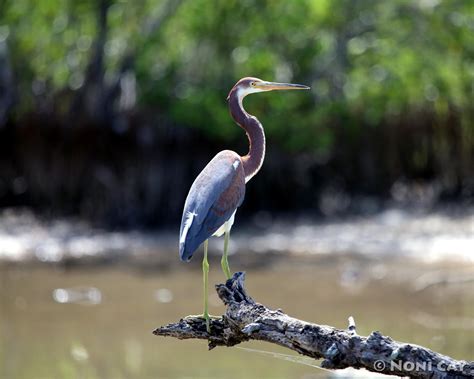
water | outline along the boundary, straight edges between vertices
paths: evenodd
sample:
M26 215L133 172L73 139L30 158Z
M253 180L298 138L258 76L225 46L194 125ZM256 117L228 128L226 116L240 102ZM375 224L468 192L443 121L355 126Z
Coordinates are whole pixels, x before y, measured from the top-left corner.
M235 348L218 348L209 352L205 341L185 341L153 336L151 331L159 326L202 311L202 288L199 254L188 264L179 262L176 249L176 232L113 231L101 230L78 220L43 220L28 211L7 210L0 213L0 379L97 378L325 378L337 375L317 368L320 362L302 357L288 350L264 343L250 342ZM346 329L348 316L354 316L359 334L367 335L375 329L398 340L422 345L459 359L474 360L474 213L471 207L452 211L429 211L389 209L377 214L329 220L325 222L301 219L279 221L264 213L256 215L253 225L237 224L232 233L230 263L233 270L246 270L248 292L255 300L304 320ZM211 270L210 283L223 282L219 261L223 240L213 239L210 245ZM210 307L211 314L223 314L224 307L211 288ZM354 377L356 373L344 373L337 377Z
M430 261L457 260L474 264L474 207L457 205L447 209L434 210L390 208L378 213L321 220L298 218L275 219L267 212L261 212L255 215L253 222L244 225L239 222L233 227L229 254L234 254L239 258L250 252L251 257L243 259L253 259L261 253L312 255L356 254L370 257L385 256L402 256ZM81 220L59 219L46 221L26 210L7 209L0 212L0 261L25 261L56 262L76 260L84 261L123 260L135 264L176 265L178 225L169 232L143 231L109 231L91 226ZM212 239L210 243L211 253L222 252L222 240ZM261 260L266 261L266 255Z
M246 349L218 348L208 352L205 341L185 341L153 336L152 329L185 316L201 312L201 274L198 263L191 265L181 264L172 269L142 269L125 264L66 268L62 265L0 264L0 377L5 379L60 378L322 378L333 375L311 366L320 362L305 359L290 351L269 344L252 342L240 345ZM348 255L301 256L275 260L265 268L247 266L247 288L252 297L270 307L279 308L293 316L310 321L346 329L348 316L354 316L359 335L368 335L373 329L397 339L426 346L459 359L474 360L474 266L455 262L431 263L391 259L373 259ZM222 282L223 278L218 261L212 259L210 283ZM222 314L224 307L211 291L210 305L212 314ZM231 269L241 269L239 261L231 260Z

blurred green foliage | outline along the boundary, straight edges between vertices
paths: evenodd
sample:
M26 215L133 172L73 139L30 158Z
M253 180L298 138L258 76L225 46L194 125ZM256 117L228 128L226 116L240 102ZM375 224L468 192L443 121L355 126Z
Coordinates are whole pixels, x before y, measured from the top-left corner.
M270 135L294 149L328 149L333 140L330 126L334 119L343 120L347 128L359 128L360 124L377 125L411 111L427 109L442 121L451 108L460 114L464 127L472 129L474 86L474 2L469 0L377 1L267 1L245 0L214 1L204 0L183 1L159 28L149 31L167 4L162 1L108 1L107 36L104 48L105 81L112 79L118 70L124 56L130 52L134 55L139 104L159 107L178 123L200 128L217 137L232 137L241 132L230 121L224 100L226 93L240 76L257 76L269 80L301 82L312 86L312 97L299 94L272 95L249 100L251 111L264 116L266 129ZM36 96L49 96L67 87L74 91L83 86L86 68L97 34L97 1L58 1L4 0L0 6L0 41L6 39L20 92L19 110L31 110Z
M242 76L256 76L266 80L302 83L313 87L310 93L279 93L251 96L245 101L249 112L258 116L265 127L269 143L268 176L255 190L255 202L266 204L265 185L287 192L288 188L298 188L300 203L286 201L286 208L312 207L325 185L347 191L393 196L395 183L414 180L433 183L434 198L463 196L469 199L474 193L474 2L470 0L399 0L395 1L341 0L258 1L254 0L150 0L128 1L106 0L62 1L0 0L0 127L6 123L18 127L26 123L34 131L48 122L61 128L92 125L127 138L127 144L110 145L105 157L124 157L123 146L130 146L140 153L144 146L152 147L160 169L153 167L146 174L136 167L124 178L132 184L121 186L140 199L144 191L153 200L169 192L155 183L168 183L167 171L174 161L186 177L193 178L202 167L199 162L189 174L184 174L196 152L194 143L176 139L183 127L197 129L185 135L205 135L198 150L208 158L218 146L234 148L244 154L246 141L229 116L225 99L230 88ZM37 193L32 176L36 175L35 161L42 160L31 153L22 165L9 169L9 177L24 176L31 194ZM90 180L75 174L69 196L76 199L78 193L96 193L87 187ZM40 191L56 202L68 173L67 169L57 174L58 194L47 186ZM70 142L72 146L82 145L81 138L104 147L95 128L90 133ZM80 160L96 155L86 151L70 155L79 167L90 167L92 163ZM165 174L141 191L133 186L160 171ZM19 147L7 154L25 155L21 140L31 132L4 144ZM115 158L104 163L120 181L123 171ZM70 149L60 150L65 137L59 133L55 161L64 160ZM29 146L51 145L49 136L42 139L40 131L37 139L29 138ZM177 193L171 214L176 213L183 194ZM291 154L272 154L272 148L282 148ZM178 185L185 192L187 182ZM153 125L154 132L143 130Z

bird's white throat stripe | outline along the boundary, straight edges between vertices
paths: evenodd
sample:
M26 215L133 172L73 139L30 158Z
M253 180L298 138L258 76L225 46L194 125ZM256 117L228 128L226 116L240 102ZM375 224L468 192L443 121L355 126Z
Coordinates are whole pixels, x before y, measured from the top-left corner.
M249 87L245 88L239 88L237 91L237 96L240 107L245 114L247 113L243 107L243 98L248 95L252 93L265 92L262 89L254 87ZM247 114L247 116L255 120L258 127L262 130L263 138L263 152L262 157L255 171L249 175L245 176L245 183L247 183L260 169L263 163L266 150L265 145L265 135L263 132L263 127L256 117Z
M263 92L263 90L255 87L248 87L246 88L239 88L237 91L237 96L239 100L240 105L242 106L242 99L248 95L254 93Z
M184 224L183 231L180 238L180 244L182 244L185 242L187 234L193 222L193 220L197 215L196 213L187 211L186 218Z
M262 139L263 143L262 150L262 155L257 167L254 171L245 177L245 183L246 183L256 175L256 174L261 168L263 164L265 158L266 150L266 139L262 124L259 121L256 117L252 116L250 117L255 120L256 123L262 132Z

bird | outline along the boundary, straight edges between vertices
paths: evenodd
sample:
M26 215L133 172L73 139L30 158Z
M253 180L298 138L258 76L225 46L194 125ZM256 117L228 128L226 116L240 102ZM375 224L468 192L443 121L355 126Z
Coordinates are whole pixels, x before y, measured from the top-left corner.
M182 217L179 236L179 254L182 261L189 261L200 245L204 243L204 257L202 262L204 295L204 311L202 316L205 320L207 331L210 332L210 317L208 311L208 278L209 266L207 257L208 247L208 239L212 236L224 236L224 250L221 262L222 269L227 279L231 279L231 273L228 262L228 249L230 233L237 209L244 200L246 185L259 171L264 161L266 144L263 126L256 117L247 113L243 106L243 99L250 94L278 90L306 90L311 88L300 84L270 82L252 77L244 77L233 86L228 95L227 99L231 117L246 133L249 143L249 151L244 157L231 150L224 150L220 152L210 161L196 178L190 189L185 202Z

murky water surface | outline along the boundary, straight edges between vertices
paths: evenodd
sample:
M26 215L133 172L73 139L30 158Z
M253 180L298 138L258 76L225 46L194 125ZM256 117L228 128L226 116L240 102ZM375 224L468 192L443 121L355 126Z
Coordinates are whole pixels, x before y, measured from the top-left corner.
M252 342L240 345L247 349L217 348L208 352L205 341L181 341L153 336L151 332L155 327L201 311L201 272L198 263L191 265L183 264L172 270L147 270L119 265L66 268L59 266L0 265L0 378L207 378L301 378L328 377L328 373L300 363L293 362L291 358L259 352L266 351L297 356L291 352L269 344ZM310 321L345 328L348 316L354 316L359 334L366 335L375 329L396 339L423 345L459 359L474 360L474 268L469 264L373 259L352 256L322 257L299 257L277 260L264 268L247 266L247 285L249 293L258 301L270 307L279 308L293 316ZM210 283L222 282L223 278L218 261L212 261ZM224 309L216 295L211 295L211 314L221 314ZM231 260L231 268L241 270L240 263Z
M246 224L238 223L233 227L230 253L240 256L247 253L258 254L271 252L275 254L329 255L354 253L368 257L387 256L413 257L431 262L456 259L474 264L474 208L470 206L434 210L389 208L378 213L321 220L299 217L275 219L267 212L258 213L252 222ZM60 262L64 260L113 260L126 259L132 263L151 262L172 265L176 263L178 226L167 232L145 231L109 231L94 227L79 220L64 219L44 220L27 210L8 209L0 212L0 261L23 261ZM222 252L222 239L210 239L211 252Z

